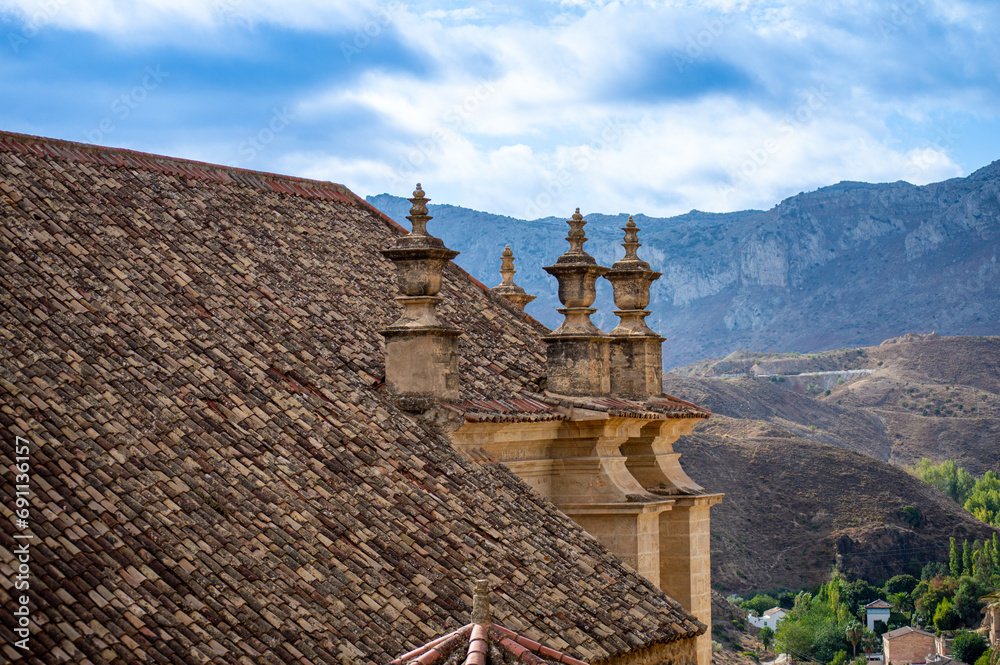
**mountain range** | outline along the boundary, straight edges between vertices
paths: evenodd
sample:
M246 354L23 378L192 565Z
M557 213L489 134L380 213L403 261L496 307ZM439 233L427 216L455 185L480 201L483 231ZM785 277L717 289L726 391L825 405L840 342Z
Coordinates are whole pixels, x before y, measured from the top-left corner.
M669 218L633 216L641 231L639 256L664 275L652 286L649 325L668 339L663 348L665 368L742 349L810 352L848 346L872 345L907 332L932 332L947 335L995 334L1000 328L1000 164L999 160L963 178L920 186L902 182L875 184L848 181L790 197L769 210L722 213L692 212ZM569 247L564 238L568 228L562 217L522 220L449 205L431 205L431 231L460 253L456 262L489 287L499 283L500 252L508 243L516 254L517 283L538 298L525 310L550 328L560 324L555 280L542 270ZM607 267L624 255L620 245L628 215L587 214L588 252ZM610 285L600 280L594 322L605 331L616 326ZM368 197L368 201L407 228L408 200L386 194Z
M674 445L687 472L702 485L727 495L712 511L712 582L722 591L808 587L825 581L839 554L844 572L877 582L947 556L949 537L974 540L990 537L993 529L975 519L958 504L905 471L925 456L937 463L952 459L976 476L1000 467L1000 337L946 337L910 334L874 346L806 355L736 353L727 358L700 362L664 374L665 389L713 410L713 418ZM825 389L809 389L828 375L807 375L816 371L842 373ZM908 523L902 510L913 505L921 516L919 524Z

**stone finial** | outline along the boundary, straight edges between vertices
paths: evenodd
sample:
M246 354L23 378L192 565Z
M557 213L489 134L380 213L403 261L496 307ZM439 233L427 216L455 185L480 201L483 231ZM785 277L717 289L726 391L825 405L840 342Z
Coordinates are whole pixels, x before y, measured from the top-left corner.
M557 310L566 317L563 323L553 334L558 335L570 335L575 334L604 335L590 320L590 316L595 310L590 308L596 298L596 279L608 271L605 267L597 265L595 259L583 250L583 244L588 240L583 229L586 222L577 208L571 219L566 222L572 227L566 239L570 244L570 249L558 258L555 265L542 268L558 280L558 297L565 308Z
M583 248L583 244L588 241L583 227L587 224L580 212L580 208L576 208L574 213L566 223L570 225L570 230L566 239L570 244L570 249L557 259L557 263L585 263L596 264L595 259L588 254Z
M427 204L430 200L426 198L420 183L418 183L412 197L408 199L411 203L410 214L406 217L412 223L412 229L410 233L399 240L396 246L421 246L444 247L443 241L429 234L427 230L427 223L434 218L429 216Z
M615 305L619 308L614 312L620 319L618 326L611 331L612 342L610 355L611 369L611 393L617 395L636 398L662 394L662 338L647 326L644 319L651 313L645 309L650 301L650 286L661 274L650 269L649 264L637 257L639 231L631 215L626 226L621 228L625 233L623 246L627 254L604 275L613 285Z
M501 267L500 272L502 276L502 282L497 286L492 288L491 291L504 298L523 311L525 305L536 299L536 296L527 294L522 287L517 286L513 280L513 275L517 272L514 268L514 256L509 244L506 246L501 255Z
M441 288L444 265L460 253L445 247L443 241L430 235L426 227L430 219L423 190L418 183L412 199L409 219L414 227L409 234L397 238L395 246L380 252L395 264L399 289L402 295L395 299L404 307L401 316L389 328L380 332L386 339L386 383L389 390L404 399L411 410L422 410L432 398L455 399L459 393L457 338L462 332L437 319L436 307L444 299L437 295Z
M634 312L642 310L648 305L650 298L650 285L662 275L650 269L649 264L638 258L636 252L641 245L638 241L638 230L631 215L626 225L621 229L626 232L622 246L626 251L626 256L612 265L611 270L604 275L612 284L614 291L614 302L621 312L614 312L621 317L624 312ZM629 314L616 329L619 335L631 330L630 334L654 334L642 320L649 312L637 317Z
M516 272L514 268L514 255L508 243L501 254L501 267L500 272L502 276L502 281L501 286L514 287L513 276Z
M475 624L488 624L492 623L492 614L490 605L488 581L484 579L476 580L474 587L473 609L472 612L471 622Z
M612 270L621 269L627 269L635 267L639 269L649 269L649 264L639 259L636 254L637 250L641 245L638 241L638 231L642 229L637 228L632 215L630 215L627 222L626 226L621 228L626 232L622 246L626 250L626 254L624 258L612 265Z
M609 392L607 335L593 324L589 317L597 310L590 307L596 299L596 279L609 271L583 250L583 245L587 240L583 227L586 223L578 208L567 223L571 226L567 239L571 247L556 260L555 265L542 268L558 280L558 296L564 307L557 310L565 317L562 325L545 338L547 349L547 388L553 392L570 395L603 395Z

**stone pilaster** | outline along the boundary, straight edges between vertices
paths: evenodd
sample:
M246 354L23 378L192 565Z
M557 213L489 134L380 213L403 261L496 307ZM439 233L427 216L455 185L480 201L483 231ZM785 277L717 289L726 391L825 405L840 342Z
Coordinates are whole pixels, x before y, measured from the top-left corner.
M649 264L637 257L636 250L641 246L637 239L638 229L630 215L626 226L623 246L626 251L625 257L612 265L612 269L603 276L613 285L615 305L619 308L614 312L620 319L620 324L611 332L610 361L610 389L612 394L624 397L643 399L649 396L662 394L662 344L664 340L647 326L644 318L651 313L646 309L650 300L650 285L662 275L650 269Z
M609 359L609 337L591 322L590 315L597 310L590 308L596 298L596 279L606 273L608 269L597 264L594 258L583 250L583 245L587 240L583 227L586 223L577 208L571 220L566 221L571 227L567 238L571 248L556 260L556 264L543 269L559 281L558 296L564 307L557 310L565 317L561 326L544 338L547 350L547 386L551 392L568 395L606 395L610 392Z
M380 252L395 264L401 296L395 299L404 307L400 318L388 328L380 332L386 339L386 386L399 397L401 407L419 411L427 408L434 399L454 399L459 396L458 341L461 331L437 319L436 306L445 299L437 295L440 290L444 265L460 253L445 247L443 241L429 234L425 226L430 220L422 187L418 183L411 202L410 219L413 229L408 235L398 238L395 247Z
M514 255L508 244L502 252L502 259L500 272L502 276L502 282L497 286L489 290L505 298L520 310L524 310L525 306L536 298L536 296L527 294L524 289L514 283L513 277L516 272L514 268Z

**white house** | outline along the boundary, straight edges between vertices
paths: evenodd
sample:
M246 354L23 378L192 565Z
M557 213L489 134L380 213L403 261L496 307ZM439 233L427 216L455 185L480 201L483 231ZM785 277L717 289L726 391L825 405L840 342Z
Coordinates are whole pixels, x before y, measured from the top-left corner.
M758 617L753 616L752 614L748 615L747 620L753 625L759 628L767 627L772 630L776 630L777 624L788 615L788 611L779 607L774 607L764 612L762 616Z
M878 599L866 605L867 630L874 631L874 625L876 621L883 621L888 627L890 614L893 606L884 600Z

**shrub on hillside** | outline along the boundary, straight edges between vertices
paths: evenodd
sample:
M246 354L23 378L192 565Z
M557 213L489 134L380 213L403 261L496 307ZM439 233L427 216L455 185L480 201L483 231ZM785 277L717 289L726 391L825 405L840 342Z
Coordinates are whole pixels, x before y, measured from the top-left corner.
M975 663L975 665L993 665L994 649L988 649Z
M952 657L957 660L966 663L976 663L979 658L987 651L988 645L984 637L977 633L965 632L956 636L952 642Z

